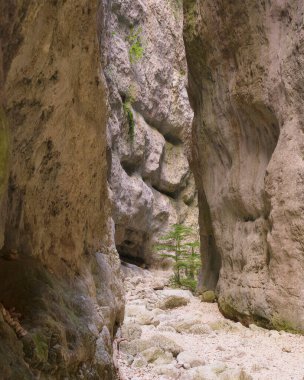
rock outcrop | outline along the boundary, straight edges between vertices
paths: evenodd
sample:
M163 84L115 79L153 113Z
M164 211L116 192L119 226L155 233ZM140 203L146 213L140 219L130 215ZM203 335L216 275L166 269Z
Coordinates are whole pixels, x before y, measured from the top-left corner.
M109 180L112 193L113 207L113 215L116 226L116 246L122 258L143 263L155 262L151 248L153 241L166 230L169 225L175 223L183 223L197 227L197 199L193 176L190 172L183 145L184 133L191 125L193 114L190 106L186 89L187 81L187 71L182 33L182 3L177 1L148 0L143 2L138 0L117 0L106 2L105 10L107 22L105 32L102 36L104 57L104 70L109 88L111 113L108 126L109 160L111 164L109 171Z
M304 307L303 284L304 248L303 179L304 174L303 153L303 96L304 86L302 70L304 59L303 49L304 37L303 21L304 5L302 1L260 1L184 0L185 22L184 34L190 75L190 95L195 114L192 136L192 165L195 173L199 194L201 237L204 268L202 287L209 289L217 289L220 307L225 314L248 323L251 319L267 326L292 330L304 330Z
M111 379L115 377L111 357L111 340L123 315L122 292L119 276L119 259L115 247L110 205L107 188L106 134L107 115L106 88L101 69L96 26L102 28L103 17L96 2L77 0L37 2L33 1L10 1L0 0L1 31L0 68L1 89L0 132L0 189L2 194L0 253L0 357L1 379L57 379L62 378ZM8 140L10 144L9 169L7 163Z

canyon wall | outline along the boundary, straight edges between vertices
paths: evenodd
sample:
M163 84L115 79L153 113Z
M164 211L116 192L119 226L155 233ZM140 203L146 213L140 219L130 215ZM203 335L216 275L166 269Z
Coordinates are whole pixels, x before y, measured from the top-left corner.
M108 139L109 180L114 208L113 215L116 226L116 246L123 260L152 264L157 263L157 256L153 254L152 244L173 223L183 223L197 230L198 213L196 192L193 175L190 171L184 150L185 132L190 128L193 116L186 89L187 83L187 70L183 40L183 15L182 2L173 0L148 0L143 2L138 0L115 0L106 2L105 11L107 21L105 31L102 35L104 70L109 88L111 112L108 125Z
M123 316L123 298L119 275L120 262L115 246L110 204L107 187L106 128L108 118L106 85L101 71L98 38L104 22L102 9L97 3L85 0L49 1L45 2L0 0L1 31L0 68L1 91L0 134L1 246L0 261L0 366L2 379L56 379L60 378L115 379L111 354L111 340Z
M123 317L123 294L120 279L120 262L117 250L123 259L149 264L156 261L152 253L153 238L157 238L173 223L184 223L197 229L197 200L195 184L184 150L185 133L190 129L193 116L186 89L187 71L182 34L182 3L173 1L99 1L92 3L86 0L37 2L26 0L9 2L0 0L0 216L0 366L2 379L55 379L62 378L115 379L111 345L115 332Z
M183 223L196 228L198 203L202 257L201 290L216 290L221 310L227 317L293 331L304 331L304 254L303 185L304 173L303 114L304 6L300 0L241 1L207 0L150 0L108 0L92 2L85 0L54 0L45 2L0 0L0 365L2 379L115 379L111 345L114 334L123 317L123 299L119 259L145 264L156 264L152 244L172 223ZM186 155L190 158L190 170Z
M216 289L219 299L219 305L225 315L249 323L253 321L270 327L304 331L304 260L303 249L304 245L303 182L304 175L303 102L304 82L303 78L304 50L303 1L297 0L290 1L280 0L263 1L241 0L228 1L220 0L184 0L185 24L184 33L189 73L189 92L195 116L192 132L192 164L199 192L200 220L203 262L202 289Z

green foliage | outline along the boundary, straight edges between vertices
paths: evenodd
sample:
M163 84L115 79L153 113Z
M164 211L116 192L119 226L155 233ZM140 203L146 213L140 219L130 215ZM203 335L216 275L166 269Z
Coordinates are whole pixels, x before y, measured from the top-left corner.
M135 63L141 59L142 59L144 53L144 49L142 44L141 35L142 31L141 27L136 28L132 27L129 35L127 38L130 44L129 51L129 56L131 64Z
M190 290L194 293L196 290L197 285L197 281L198 280L185 277L181 277L178 281L175 275L170 278L170 285L175 288L180 288L180 287L189 289Z
M155 245L155 249L159 252L161 257L168 258L173 258L175 262L174 267L174 277L171 279L172 285L185 287L193 291L195 291L197 284L197 278L201 263L199 251L200 245L198 241L191 241L194 234L192 229L181 224L174 224L166 235L163 236L159 239L159 243Z

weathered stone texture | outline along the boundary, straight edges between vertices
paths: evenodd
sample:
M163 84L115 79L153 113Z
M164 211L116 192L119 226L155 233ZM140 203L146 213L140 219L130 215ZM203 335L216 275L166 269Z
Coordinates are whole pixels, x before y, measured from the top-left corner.
M187 71L182 33L182 7L180 2L157 0L140 1L136 0L117 0L106 2L105 12L107 22L105 32L102 36L104 48L104 69L109 88L111 113L108 126L109 155L112 163L109 175L109 181L112 192L114 218L116 226L116 243L121 256L126 259L155 264L155 258L152 254L151 245L171 224L184 222L197 228L197 199L194 187L194 195L183 200L183 191L193 189L193 178L184 151L184 132L190 127L193 115L186 90L187 82ZM128 121L126 106L132 114L134 119L134 132ZM131 55L132 48L142 50L138 58Z
M190 94L195 113L195 117L192 133L192 163L198 187L199 195L201 234L204 269L202 275L202 287L217 288L220 306L225 314L246 321L253 319L259 322L284 328L304 329L303 267L304 263L303 248L304 244L303 185L304 166L303 161L303 90L304 36L303 21L304 5L302 1L237 1L208 0L204 1L186 0L184 4L185 20L184 34L190 74Z
M6 222L0 260L0 301L8 311L14 308L28 334L20 340L0 317L1 341L0 366L2 379L31 379L36 376L42 379L74 378L111 379L115 377L111 357L111 338L122 318L123 309L118 256L115 248L107 186L106 134L107 112L105 83L101 73L96 18L102 23L102 15L98 9L100 2L80 1L10 1L0 0L1 32L1 104L5 110L10 138L10 161L6 218L1 218L1 223ZM3 149L4 141L2 134L4 115L1 108L0 117L0 189L4 181Z

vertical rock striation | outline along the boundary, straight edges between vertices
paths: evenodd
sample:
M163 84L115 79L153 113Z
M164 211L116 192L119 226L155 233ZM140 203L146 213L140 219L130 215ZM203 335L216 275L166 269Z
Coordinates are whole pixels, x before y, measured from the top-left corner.
M6 312L0 314L0 357L1 379L55 379L62 378L111 379L115 378L111 355L111 339L123 315L122 292L119 277L119 259L115 248L107 186L106 131L107 111L105 83L101 71L96 25L102 28L102 15L98 9L98 2L79 0L37 2L33 1L8 1L0 0L1 31L1 50L0 175L0 191L5 193L7 139L3 128L8 128L10 137L10 164L6 203L6 218L1 218L2 229L0 263L0 301ZM19 339L6 322L7 310L28 333Z
M184 0L185 24L184 33L189 72L190 97L195 113L192 135L192 162L199 193L200 219L204 269L202 287L217 288L220 306L226 315L247 322L251 320L279 328L304 330L304 301L303 286L304 248L303 181L304 172L303 153L303 91L304 35L303 22L304 6L302 1L260 1Z
M151 244L154 238L164 233L169 224L184 223L197 226L197 208L196 193L193 176L190 171L183 147L184 133L189 128L193 116L186 91L187 79L187 71L182 33L182 3L178 1L154 1L115 0L106 2L105 12L107 24L102 39L104 46L104 68L110 93L111 114L108 125L109 154L111 163L109 178L114 207L113 212L116 228L116 244L121 257L149 263L154 260L151 254Z

